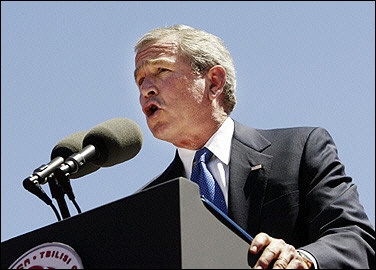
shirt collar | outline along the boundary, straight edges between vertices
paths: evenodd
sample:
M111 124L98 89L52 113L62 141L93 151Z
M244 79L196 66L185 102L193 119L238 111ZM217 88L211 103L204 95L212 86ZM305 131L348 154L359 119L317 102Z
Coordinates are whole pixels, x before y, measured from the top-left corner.
M213 154L225 164L228 165L229 163L230 158L231 142L233 134L234 128L234 123L233 121L229 116L217 131L208 141L205 145Z
M229 116L220 127L207 142L204 146L208 148L220 161L227 165L229 164L231 147L231 143L234 130L234 122ZM182 148L178 148L178 152L181 159L184 165L185 171L189 176L192 169L192 163L196 150L191 150Z

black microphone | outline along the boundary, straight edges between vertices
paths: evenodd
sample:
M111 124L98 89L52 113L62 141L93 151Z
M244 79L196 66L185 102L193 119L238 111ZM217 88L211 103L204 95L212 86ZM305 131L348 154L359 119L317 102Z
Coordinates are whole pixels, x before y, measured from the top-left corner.
M87 131L79 131L63 139L56 144L53 149L51 153L51 160L52 160L58 157L63 157L65 161L65 159L78 152L82 150L83 140L87 133ZM70 178L74 179L77 178L82 177L95 171L101 167L97 165L90 162L80 168L76 173L70 174ZM59 166L63 164L64 160Z
M143 141L143 134L139 125L132 120L125 118L118 117L106 121L92 128L84 137L81 150L65 159L65 161L54 173L69 175L73 175L79 172L82 166L90 162L97 166L108 167L121 163L132 158L137 155L141 148Z
M60 156L57 156L48 163L47 164L43 164L32 172L34 173L24 180L25 181L27 180L31 182L37 182L40 184L45 184L47 181L47 176L48 176L64 162L64 158Z
M42 190L41 184L49 183L52 197L58 200L59 206L66 209L65 205L62 205L61 198L63 195L58 185L54 183L55 179L53 176L54 171L62 165L65 159L74 153L79 152L82 148L83 139L87 133L87 131L79 131L64 138L56 144L51 153L51 162L42 165L34 170L33 174L24 180L23 183L24 188L38 197L48 205L54 208L52 201L46 193ZM92 172L100 168L101 167L93 164L87 164L80 172L74 175L76 178Z
M70 184L70 178L78 178L95 171L101 167L89 162L76 173L68 176L59 174L59 170L55 169L53 174L48 177L48 182L50 189L52 197L55 198L59 206L61 213L64 218L70 217L70 213L64 198L64 195L67 194L69 198L73 203L80 214L81 212L80 208L75 199L73 190ZM56 144L51 153L51 158L52 160L58 157L63 157L64 160L73 154L80 151L82 149L82 145L83 139L87 133L87 131L79 131L63 139Z
M83 139L86 134L85 130L71 135L58 142L51 154L51 161L47 164L42 164L41 166L34 170L33 174L28 177L23 181L23 185L25 189L37 196L47 204L52 206L52 200L48 196L43 190L40 185L47 183L49 174L50 175L64 162L65 158L72 154L74 152L78 152L82 147L82 143Z
M24 180L24 186L30 187L29 182L38 182L39 184L43 184L47 183L47 177L51 174L65 162L63 161L74 153L79 152L82 148L83 140L88 131L80 131L75 133L68 136L57 143L53 149L51 153L51 160L48 164L43 164L33 171L33 174ZM77 174L71 176L71 178L77 178L97 170L101 167L94 164L89 164Z

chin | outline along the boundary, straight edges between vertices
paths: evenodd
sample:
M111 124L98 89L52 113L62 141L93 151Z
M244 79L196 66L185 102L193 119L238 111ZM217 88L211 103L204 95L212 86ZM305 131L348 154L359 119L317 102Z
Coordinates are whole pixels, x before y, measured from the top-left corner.
M149 128L151 132L155 138L163 140L164 134L160 126L149 126Z

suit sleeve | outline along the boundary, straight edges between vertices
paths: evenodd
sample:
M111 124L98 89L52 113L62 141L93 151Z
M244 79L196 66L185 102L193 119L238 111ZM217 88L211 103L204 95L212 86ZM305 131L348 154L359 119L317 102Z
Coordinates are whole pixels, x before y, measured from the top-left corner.
M307 216L307 224L310 244L299 248L307 251L313 255L317 261L319 268L337 269L342 268L364 269L375 267L375 231L366 214L364 209L359 200L359 196L356 185L352 181L351 177L346 175L344 166L339 159L336 146L330 134L324 129L316 128L310 134L305 144L301 170L305 185L306 191L305 207L304 211ZM367 182L373 179L366 179Z

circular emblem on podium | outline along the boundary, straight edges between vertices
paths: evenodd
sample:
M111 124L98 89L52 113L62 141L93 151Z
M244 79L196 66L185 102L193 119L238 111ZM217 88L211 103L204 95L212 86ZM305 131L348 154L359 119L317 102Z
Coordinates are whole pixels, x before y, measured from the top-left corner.
M37 246L29 250L19 257L8 269L83 269L83 267L81 259L73 248L65 244L57 242L49 242Z

